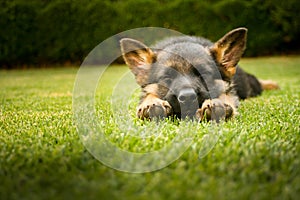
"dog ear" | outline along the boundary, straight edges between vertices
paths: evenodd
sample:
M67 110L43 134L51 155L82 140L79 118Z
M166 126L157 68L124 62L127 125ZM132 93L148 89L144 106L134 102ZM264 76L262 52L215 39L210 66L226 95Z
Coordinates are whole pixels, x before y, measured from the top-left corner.
M210 49L210 51L219 65L221 73L227 78L231 79L235 74L236 70L236 66L238 63L246 47L247 32L247 28L238 28L231 31L224 36L215 43L214 44Z
M148 74L150 70L151 66L152 63L156 61L156 56L154 52L148 47L144 44L136 40L127 38L125 38L120 40L121 49L122 55L127 65L128 65L132 72L135 76L137 83L142 86L142 85L147 84L146 83L148 79Z

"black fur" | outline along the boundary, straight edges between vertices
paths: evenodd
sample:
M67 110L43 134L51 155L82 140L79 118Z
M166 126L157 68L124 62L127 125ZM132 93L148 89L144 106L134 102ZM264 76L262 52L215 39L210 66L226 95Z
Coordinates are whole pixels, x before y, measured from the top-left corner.
M243 28L239 28L232 31L215 43L200 37L176 37L167 39L150 48L138 41L130 39L121 39L121 48L125 61L130 67L142 89L141 101L138 110L138 117L143 119L146 118L176 116L180 118L190 117L191 118L195 117L201 120L205 119L212 120L228 119L234 115L238 106L238 99L243 99L258 95L262 92L262 88L258 80L253 76L243 71L237 64L245 48L246 41L247 29Z

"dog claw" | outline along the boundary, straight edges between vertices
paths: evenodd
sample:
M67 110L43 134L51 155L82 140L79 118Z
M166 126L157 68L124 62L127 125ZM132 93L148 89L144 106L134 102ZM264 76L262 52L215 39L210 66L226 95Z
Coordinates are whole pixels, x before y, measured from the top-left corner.
M208 121L212 120L213 121L220 122L220 121L225 119L226 117L226 109L224 104L218 99L214 99L210 100L207 100L203 103L201 108L196 111L196 118L200 121L206 120Z
M153 102L149 102L150 100L142 102L138 109L137 116L142 119L151 119L156 117L161 118L169 116L171 112L171 108L170 104L166 101L162 100L158 98L152 98L151 101Z

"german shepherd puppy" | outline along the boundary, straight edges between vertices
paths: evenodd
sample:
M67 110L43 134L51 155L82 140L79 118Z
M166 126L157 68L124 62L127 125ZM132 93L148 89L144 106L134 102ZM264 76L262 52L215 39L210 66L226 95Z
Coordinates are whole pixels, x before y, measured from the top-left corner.
M247 28L238 28L231 31L214 43L206 39L199 37L191 37L187 36L170 38L162 41L152 48L134 39L125 38L120 41L122 56L134 75L137 83L141 86L142 93L139 105L137 111L137 116L142 119L148 119L174 116L183 119L187 117L191 118L195 118L200 121L205 119L215 121L226 120L237 114L237 110L239 103L239 99L244 99L260 95L263 89L274 89L278 88L276 83L269 81L260 81L254 76L244 71L237 65L246 47Z

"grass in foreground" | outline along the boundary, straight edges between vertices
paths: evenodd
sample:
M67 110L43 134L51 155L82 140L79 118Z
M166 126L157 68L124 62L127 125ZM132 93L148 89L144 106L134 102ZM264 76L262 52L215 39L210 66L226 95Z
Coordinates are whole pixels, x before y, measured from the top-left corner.
M235 119L220 125L221 131L217 143L208 155L198 160L198 156L207 125L203 124L193 127L189 131L195 131L194 143L179 159L169 166L163 169L152 173L140 174L123 173L107 167L98 162L85 148L80 140L73 122L72 109L72 92L77 69L54 69L15 71L0 71L0 199L297 199L300 195L300 78L300 57L271 57L269 58L247 59L242 60L241 65L246 71L250 72L263 79L273 79L280 84L281 90L264 92L262 96L241 102L240 113ZM116 126L116 122L112 120L109 102L107 98L111 92L118 78L127 68L115 67L108 71L102 81L103 85L97 90L97 115L108 123L104 127L108 138L118 146L129 151L141 151L156 150L168 143L174 138L174 133L181 125L168 122L161 122L160 126L164 127L163 134L154 142L150 135L145 141L127 134ZM135 101L125 109L130 115L134 114L136 102ZM151 128L154 124L146 123L141 127L138 121L135 129L142 127ZM134 100L136 95L132 94Z

